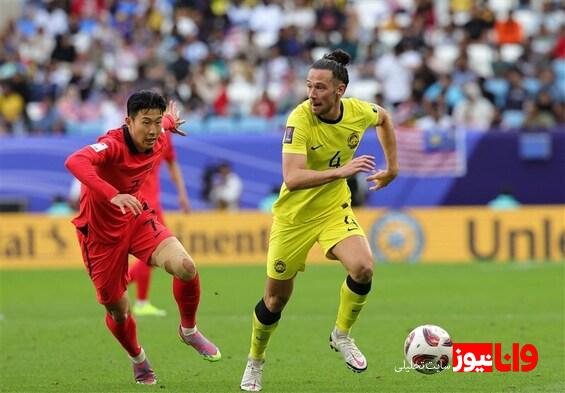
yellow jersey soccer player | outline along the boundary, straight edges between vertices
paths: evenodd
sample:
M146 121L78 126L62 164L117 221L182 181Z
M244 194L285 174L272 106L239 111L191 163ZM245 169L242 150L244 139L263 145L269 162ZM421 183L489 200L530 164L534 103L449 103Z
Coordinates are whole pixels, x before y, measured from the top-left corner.
M314 63L308 72L307 81L308 100L297 106L288 118L286 130L282 143L284 183L273 209L274 216L269 245L267 264L267 280L264 296L256 306L253 315L251 346L246 367L239 387L246 391L258 391L262 389L262 374L267 344L280 319L282 310L290 298L297 272L304 270L306 256L315 242L319 243L328 258L339 260L348 272L340 291L340 300L335 327L330 334L330 347L341 353L347 366L354 371L363 373L367 368L367 361L349 334L352 327L365 303L370 290L373 271L373 260L368 242L350 206L350 194L345 178L360 172L372 172L366 180L374 183L369 189L377 190L389 184L396 176L398 169L394 129L388 113L378 106L353 98L342 98L348 83L347 65L351 56L341 50L336 50ZM385 155L387 169L375 172L374 157L368 155L352 158L366 129L378 125L377 133Z

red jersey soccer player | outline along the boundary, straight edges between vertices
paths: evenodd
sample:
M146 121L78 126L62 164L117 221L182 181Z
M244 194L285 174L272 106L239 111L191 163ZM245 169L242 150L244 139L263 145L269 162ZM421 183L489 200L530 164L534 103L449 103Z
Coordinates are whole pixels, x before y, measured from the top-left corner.
M163 268L173 276L173 293L179 309L181 322L178 331L179 336L184 343L193 347L207 360L216 361L221 358L220 350L196 329L196 313L200 298L199 278L194 262L182 245L158 219L152 206L148 204L140 192L141 185L161 158L166 140L165 130L183 135L177 128L181 123L173 102L168 107L163 97L150 91L140 91L130 96L127 102L126 124L99 137L96 143L85 147L72 154L65 163L70 172L83 184L78 215L74 220L85 266L96 289L97 299L106 309L106 325L127 352L132 362L136 382L142 384L156 384L156 377L137 338L136 323L131 314L127 291L128 253L147 263Z
M176 159L176 154L172 142L171 134L166 132L166 140L160 162L155 165L143 184L140 191L144 198L146 198L148 205L155 209L158 221L164 225L163 212L162 214L160 199L160 164L164 161L167 165L172 180L176 187L179 194L179 201L181 210L185 213L190 212L190 203L185 188L181 170ZM152 270L152 266L143 261L138 259L129 268L130 283L134 281L137 287L135 303L132 308L134 315L141 316L166 316L166 311L156 307L148 300L149 287L151 279Z

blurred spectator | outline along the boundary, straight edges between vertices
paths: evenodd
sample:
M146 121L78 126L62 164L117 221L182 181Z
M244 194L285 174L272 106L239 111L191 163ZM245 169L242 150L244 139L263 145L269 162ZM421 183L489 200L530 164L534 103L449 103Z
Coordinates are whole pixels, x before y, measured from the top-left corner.
M343 25L345 19L345 15L338 7L335 0L322 0L322 6L316 10L316 27L327 33L340 30Z
M270 47L276 43L283 19L283 11L277 1L273 0L259 0L256 5L252 10L249 21L249 28L254 34L254 44L262 48L266 48Z
M179 45L176 48L176 55L173 62L169 63L169 69L173 74L177 82L184 80L188 76L189 72L190 62L186 59L185 59L183 51L183 47Z
M211 202L211 193L215 175L217 171L217 166L213 165L207 165L204 169L202 173L201 184L201 198L206 201Z
M468 60L467 55L464 54L457 59L452 74L452 82L455 86L462 87L465 83L472 82L476 81L477 77L476 73L468 67Z
M365 89L368 100L377 92L383 95L385 107L419 108L444 95L449 114L464 97L461 88L466 82L479 81L501 110L500 120L506 109L524 113L524 103L535 98L540 91L550 89L558 124L563 123L563 81L565 50L563 12L560 2L551 0L534 1L406 0L399 1L289 0L184 1L162 0L56 0L44 1L30 0L22 2L20 15L0 26L0 87L11 85L10 97L0 93L0 128L6 133L36 132L47 127L36 124L46 95L53 97L54 107L65 120L67 129L94 130L116 116L124 98L133 88L156 88L182 103L187 117L242 116L254 115L254 103L263 102L262 93L267 91L279 114L284 115L305 95L303 79L312 60L331 49L342 48L352 55L353 61L350 67L351 88ZM513 67L521 73L521 81L508 87L516 76L508 70ZM53 110L44 122L52 123ZM501 16L494 31L495 14Z
M285 18L288 24L291 24L295 26L301 31L305 31L309 30L314 26L316 21L316 17L315 10L312 3L312 0L295 0L292 2L284 2L285 12Z
M25 103L24 99L21 94L15 91L11 83L3 83L0 87L0 114L6 123L8 129L12 129L17 125L21 126L22 121L23 123L23 118Z
M267 212L272 212L272 207L276 200L278 199L280 191L280 186L273 186L271 190L269 195L265 196L259 203L258 208L260 211Z
M491 126L495 116L495 108L492 103L482 96L482 92L477 84L473 82L469 82L463 86L463 91L466 98L455 106L453 114L453 121L459 126L475 130L485 131L489 129Z
M413 98L420 102L422 99L427 88L429 87L437 81L437 75L434 70L430 67L430 64L433 60L434 53L432 47L428 47L424 49L424 56L420 66L415 69L412 84Z
M276 104L269 96L267 91L264 91L261 96L253 105L252 111L252 115L256 116L269 118L273 117L276 113Z
M31 132L35 133L56 134L61 134L65 133L65 125L64 120L56 106L53 99L50 95L45 95L40 103L29 103L27 110L30 123Z
M66 199L61 195L55 195L51 205L46 211L47 214L53 216L66 216L72 214L74 211L72 207L68 203Z
M396 123L403 126L413 126L418 118L423 117L423 109L421 104L421 100L418 99L416 94L414 92L411 97L397 106L394 112L394 118Z
M453 122L450 116L446 112L445 105L441 99L437 101L430 104L430 108L429 115L419 119L416 122L416 126L422 129L427 130L437 130L435 129L444 130L449 129L453 127Z
M565 23L561 25L560 30L557 36L557 39L553 48L552 53L551 53L553 58L560 59L565 59Z
M510 10L507 17L505 21L497 20L495 26L496 35L497 39L497 43L501 45L506 44L521 44L524 38L523 29L520 23L513 18L514 12Z
M557 123L554 108L554 104L548 91L541 91L534 102L530 102L526 107L526 119L524 123L524 128L529 129L547 129L555 127Z
M228 95L228 90L229 81L223 80L220 85L219 91L213 103L214 114L218 116L225 116L229 115L230 111L230 103Z
M549 67L544 67L541 71L539 75L539 91L548 93L553 101L557 103L561 103L565 102L565 80L561 80L559 84L556 79L553 70Z
M230 164L226 162L219 164L212 182L210 193L210 200L218 210L237 210L239 207L240 197L242 192L243 186L241 179L233 170Z
M466 32L470 41L484 41L488 31L494 26L494 13L484 6L484 2L479 2L473 1L473 5L471 11L471 18L464 26Z
M252 9L246 0L231 0L227 12L228 19L233 27L241 27L246 28L249 26L249 22L251 15Z
M426 29L433 28L436 24L436 15L434 11L433 0L420 0L416 2L416 9L413 14L413 19L416 24L421 24Z
M359 41L355 30L345 27L340 31L339 35L334 35L334 41L330 47L331 50L341 49L345 51L350 54L352 61L356 61L358 59L359 45Z
M412 79L413 76L411 70L402 62L401 57L403 50L401 45L397 44L392 52L385 53L377 62L375 66L375 74L378 81L381 82L383 95L386 103L390 105L395 106L406 100L410 96Z
M495 53L494 58L491 64L494 76L497 77L504 78L509 70L512 68L512 63L504 59L501 53L501 47L497 45L495 48Z
M54 60L64 62L71 63L75 61L77 55L76 50L71 41L69 36L65 34L61 34L56 36L56 41L55 46L51 54L51 59Z
M512 68L508 73L508 79L510 84L504 100L504 110L523 110L524 104L527 98L527 92L523 85L523 80L522 73L516 68Z
M488 207L494 210L513 210L518 208L521 204L513 197L512 191L509 187L505 187L501 189L501 190L498 196L488 202Z
M424 97L425 101L434 102L438 101L440 98L444 99L447 106L447 110L449 110L456 106L463 98L463 94L459 86L452 83L452 78L450 74L442 74L435 83L430 86L424 93Z
M296 27L291 25L282 28L279 33L279 38L276 44L278 48L281 55L287 57L296 57L300 55L304 49L304 45L299 39L296 28Z

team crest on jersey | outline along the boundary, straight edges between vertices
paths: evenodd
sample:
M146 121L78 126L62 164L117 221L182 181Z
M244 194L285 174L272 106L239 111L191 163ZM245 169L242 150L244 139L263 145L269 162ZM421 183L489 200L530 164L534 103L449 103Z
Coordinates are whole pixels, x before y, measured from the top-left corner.
M284 273L286 269L286 265L283 260L279 259L275 261L275 263L274 268L277 273Z
M108 145L104 143L94 143L96 144L91 144L90 146L95 152L99 152L108 148Z
M353 133L348 137L347 142L349 148L353 149L358 146L359 142L359 134L357 133Z
M287 144L291 144L292 142L294 131L295 128L293 127L286 127L284 136L283 143Z

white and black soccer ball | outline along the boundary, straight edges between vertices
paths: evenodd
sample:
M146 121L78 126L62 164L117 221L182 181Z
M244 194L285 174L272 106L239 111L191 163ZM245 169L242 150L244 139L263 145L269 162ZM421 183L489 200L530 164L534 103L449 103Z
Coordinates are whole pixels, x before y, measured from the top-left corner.
M452 359L452 341L449 334L443 328L433 325L423 325L417 327L411 331L405 341L404 348L405 358L412 368L424 374L434 374L440 372L449 367Z

